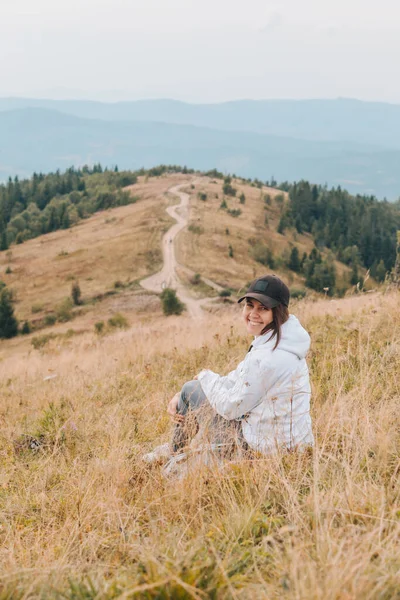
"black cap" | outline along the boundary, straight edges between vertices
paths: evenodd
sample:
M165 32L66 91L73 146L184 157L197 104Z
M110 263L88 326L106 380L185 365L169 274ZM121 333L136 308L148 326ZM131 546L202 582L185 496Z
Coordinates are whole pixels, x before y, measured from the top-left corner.
M274 275L269 275L262 277L255 280L251 283L245 295L238 300L239 303L246 298L253 298L257 300L267 308L273 308L280 304L284 304L287 308L289 306L290 294L288 287L279 278Z

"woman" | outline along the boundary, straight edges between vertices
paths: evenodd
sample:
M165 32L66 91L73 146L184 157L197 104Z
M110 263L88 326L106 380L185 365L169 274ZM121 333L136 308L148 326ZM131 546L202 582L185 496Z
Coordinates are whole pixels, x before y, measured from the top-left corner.
M202 370L194 380L185 384L180 392L173 397L168 406L168 413L176 423L171 448L167 445L161 446L144 458L151 462L169 454L171 449L176 454L185 448L199 425L203 424L206 418L202 413L208 413L208 425L209 441L217 448L227 448L228 455L232 448L232 433L236 434L239 447L267 454L282 449L291 450L300 449L313 444L310 413L310 388L308 368L305 358L310 344L310 337L294 315L289 315L288 307L290 296L289 289L278 277L267 275L252 282L246 293L238 302L244 301L242 316L248 332L254 336L253 344L244 359L237 368L226 376L221 376L210 370ZM194 418L195 427L188 426Z

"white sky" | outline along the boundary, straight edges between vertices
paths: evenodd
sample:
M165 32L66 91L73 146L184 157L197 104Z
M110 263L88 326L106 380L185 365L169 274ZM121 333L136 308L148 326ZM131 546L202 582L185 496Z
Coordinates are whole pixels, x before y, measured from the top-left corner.
M210 102L244 98L304 98L351 97L400 103L400 4L397 0L0 0L0 96L13 95L88 98L110 100L168 97L195 102Z

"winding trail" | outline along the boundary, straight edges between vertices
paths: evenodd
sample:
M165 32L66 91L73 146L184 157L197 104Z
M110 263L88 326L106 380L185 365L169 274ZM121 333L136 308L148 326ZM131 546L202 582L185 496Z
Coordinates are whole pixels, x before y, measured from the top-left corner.
M181 282L177 275L176 270L178 266L182 269L188 272L189 270L179 265L176 259L174 240L178 233L187 226L189 215L189 204L190 196L185 192L181 191L181 187L186 187L190 182L171 187L167 192L180 197L180 202L178 205L170 206L166 210L169 215L177 221L164 235L162 240L163 268L157 273L141 281L140 284L144 289L154 292L159 293L167 287L175 289L180 300L185 303L188 312L192 317L197 318L203 317L204 313L201 306L211 300L215 300L215 298L205 298L197 300L190 296L187 290ZM219 291L223 288L208 280L203 280Z

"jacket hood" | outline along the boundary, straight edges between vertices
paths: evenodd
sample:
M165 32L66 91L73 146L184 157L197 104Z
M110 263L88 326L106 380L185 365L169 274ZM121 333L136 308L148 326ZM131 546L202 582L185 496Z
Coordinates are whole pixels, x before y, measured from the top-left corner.
M277 349L289 352L295 355L300 359L305 358L310 347L310 337L306 330L302 326L299 321L294 315L290 315L288 320L282 325L281 332L281 339L277 348ZM253 345L256 346L266 343L274 347L276 339L274 338L268 343L268 338L270 337L270 333L257 337Z

